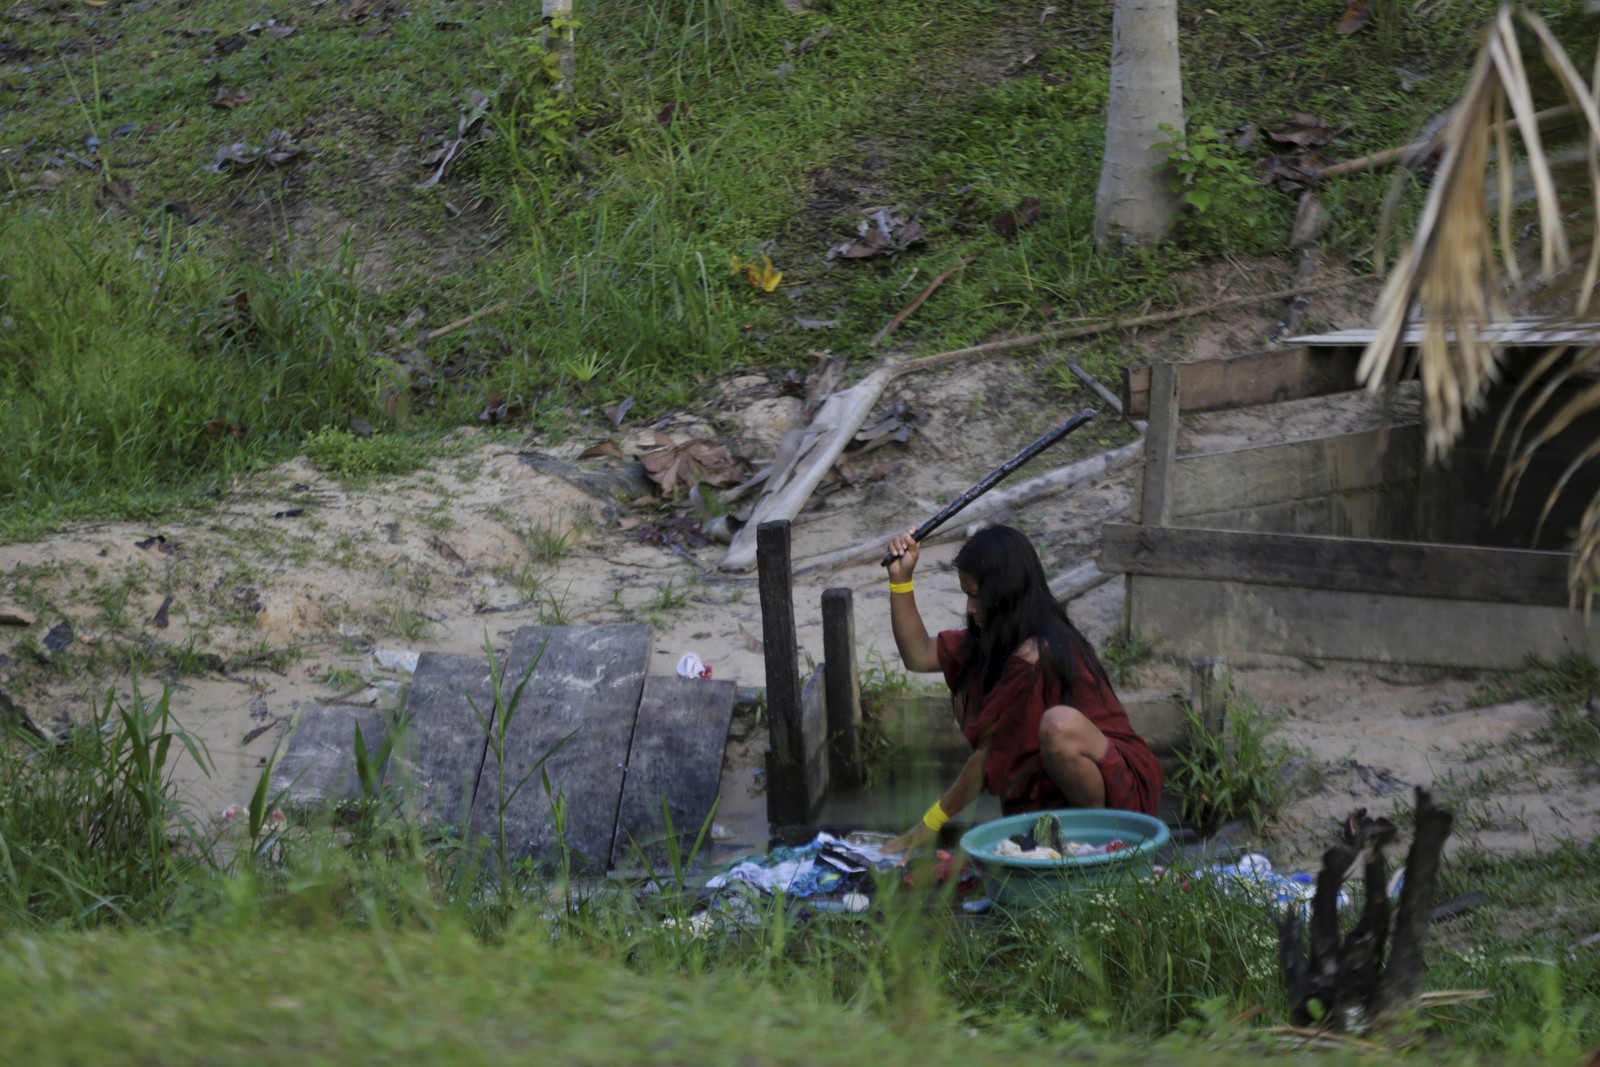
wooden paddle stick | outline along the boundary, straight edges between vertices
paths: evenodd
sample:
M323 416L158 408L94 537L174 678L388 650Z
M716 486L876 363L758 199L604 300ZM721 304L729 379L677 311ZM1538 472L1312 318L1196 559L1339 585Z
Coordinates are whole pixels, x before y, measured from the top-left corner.
M919 543L947 521L1051 445L1074 431L1098 414L1095 409L1083 409L1057 426L1004 462L932 517L920 525L911 536ZM881 561L881 566L888 567L897 556L886 552Z

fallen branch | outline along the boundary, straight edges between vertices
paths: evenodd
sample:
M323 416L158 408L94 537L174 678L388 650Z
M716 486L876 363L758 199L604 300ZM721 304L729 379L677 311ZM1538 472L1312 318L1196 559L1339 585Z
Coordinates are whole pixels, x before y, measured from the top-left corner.
M426 344L436 340L465 327L483 317L506 309L511 306L511 301L504 300L481 309L461 318L431 331L421 337L419 343Z
M1052 470L1027 481L987 494L961 513L963 523L970 524L1001 512L1066 490L1080 488L1120 468L1142 453L1143 439L1111 451ZM791 572L796 576L847 565L867 562L881 557L890 535L885 534L869 541L820 555L797 563ZM962 535L963 525L951 525L929 536L923 544Z
M1120 399L1077 363L1068 360L1065 365L1071 374L1083 383L1118 414L1122 415L1122 405Z
M919 308L924 301L948 279L976 259L976 255L964 257L958 264L935 277L904 306L868 343L868 347L876 347L893 332L913 313Z
M1088 560L1051 581L1048 588L1052 598L1063 605L1070 601L1082 596L1119 575L1101 571L1094 560Z
M1366 172L1400 162L1416 154L1435 152L1443 146L1443 134L1439 134L1402 146L1381 151L1321 169L1315 172L1319 179ZM1542 127L1548 122L1574 114L1571 105L1561 105L1540 111L1533 116L1537 125ZM1491 127L1491 132L1517 124L1514 118Z
M1078 339L1120 329L1130 329L1180 320L1235 307L1291 299L1297 296L1333 290L1376 279L1364 277L1355 277L1328 283L1260 294L1245 295L1227 298L1207 304L1124 319L1116 319L1068 329L1021 336L935 354L895 366L895 370L901 374L941 367L980 355L1026 347L1054 341Z

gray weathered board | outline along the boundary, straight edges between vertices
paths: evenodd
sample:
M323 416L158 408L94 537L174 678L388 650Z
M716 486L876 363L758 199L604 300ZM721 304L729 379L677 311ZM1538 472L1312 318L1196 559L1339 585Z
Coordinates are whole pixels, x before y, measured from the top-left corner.
M494 714L493 681L486 656L422 652L406 700L408 728L392 755L386 781L397 782L408 791L416 814L422 819L457 825L466 823L472 808L485 751L486 727L492 725Z
M1100 566L1105 570L1136 574L1470 601L1567 608L1570 554L1457 545L1173 527L1157 528L1111 523L1103 527Z
M1174 523L1192 515L1278 504L1414 481L1420 464L1420 427L1399 425L1387 433L1387 447L1380 450L1382 431L1370 431L1267 446L1179 457L1173 478L1171 512Z
M685 857L703 829L710 831L704 824L714 809L737 688L733 682L693 679L671 676L645 678L617 818L612 858L614 867L635 866L641 859L657 872L665 871L669 853L663 802L681 855Z
M508 660L512 671L538 657L515 710L507 717L502 755L486 752L472 808L472 828L488 834L494 846L503 825L508 857L551 860L564 844L570 854L574 873L601 874L609 867L618 807L652 642L650 626L638 624L619 626L539 627L516 632ZM556 826L554 802L559 801L565 814L565 828Z
M280 798L285 807L305 809L360 801L362 792L354 756L356 726L360 727L362 740L370 756L376 756L391 728L392 715L377 708L337 704L308 706L297 713L290 741L274 765L269 786L272 798ZM374 768L381 777L383 766Z
M1163 653L1192 656L1226 653L1232 658L1248 653L1464 668L1519 669L1531 653L1552 660L1571 654L1593 657L1598 634L1586 624L1581 611L1556 607L1492 603L1131 574L1129 608L1131 626L1158 641Z

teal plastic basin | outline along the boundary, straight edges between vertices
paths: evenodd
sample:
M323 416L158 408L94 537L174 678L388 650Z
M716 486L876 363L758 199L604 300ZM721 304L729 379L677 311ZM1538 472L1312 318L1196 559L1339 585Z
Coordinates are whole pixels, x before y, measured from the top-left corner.
M1155 853L1170 842L1170 832L1161 820L1139 813L1110 809L1065 809L1049 811L1060 821L1063 839L1101 847L1119 839L1129 847L1115 852L1053 860L999 856L994 848L1014 835L1028 834L1041 812L1024 813L981 824L964 833L960 846L981 870L987 895L997 904L1028 907L1086 887L1146 876L1152 871Z

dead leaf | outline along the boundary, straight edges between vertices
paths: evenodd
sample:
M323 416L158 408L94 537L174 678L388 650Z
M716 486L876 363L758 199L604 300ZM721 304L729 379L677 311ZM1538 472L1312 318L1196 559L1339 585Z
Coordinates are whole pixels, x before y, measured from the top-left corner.
M241 438L247 435L248 426L240 422L227 421L219 418L210 420L204 424L204 429L212 436Z
M275 166L284 164L302 153L302 148L287 130L273 130L268 135L264 151L265 161Z
M111 179L101 187L98 195L99 203L109 206L115 205L125 208L133 207L133 185L129 179Z
M1367 24L1372 18L1372 13L1365 0L1353 0L1345 10L1337 28L1337 33L1341 35L1348 35L1355 32Z
M229 110L254 101L253 95L238 89L231 89L224 86L219 86L218 91L211 101L211 106L223 110Z
M1296 113L1289 120L1273 130L1268 131L1268 135L1272 140L1282 143L1293 144L1302 149L1306 149L1327 144L1331 135L1325 119L1302 113Z
M214 50L223 55L228 55L238 52L248 44L248 40L243 35L233 34L218 39L214 46Z
M698 549L710 544L710 540L700 528L694 519L686 515L677 515L653 522L641 522L630 529L638 540L658 547Z
M466 562L454 548L442 539L436 536L431 538L428 543L442 558L451 563L464 566Z
M807 330L813 330L830 329L838 327L841 323L841 319L813 319L795 316L793 320L798 327Z
M992 226L1002 237L1010 237L1038 219L1042 213L1042 200L1037 197L1028 197L1013 209L1003 212L993 220Z
M681 120L687 115L688 105L678 101L674 101L667 104L660 109L655 117L655 121L664 129L670 128L674 121Z
M865 258L880 254L893 254L925 241L925 228L915 220L907 221L896 216L890 208L879 208L874 211L869 219L859 224L857 236L836 244L829 249L824 258L829 260L839 257L850 259Z
M494 424L501 424L509 422L523 414L523 407L520 402L507 399L501 392L492 392L485 405L476 416L479 421Z
M620 426L635 402L633 396L627 396L618 405L601 407L602 412L614 426Z
M844 357L835 356L828 352L813 353L819 362L806 381L802 418L808 421L845 380L846 361Z
M664 497L675 497L681 489L700 483L722 486L736 485L743 480L745 465L731 454L726 446L710 440L696 438L672 445L668 437L668 444L645 453L642 459L647 475L659 487ZM665 436L658 433L658 439Z
M762 640L747 630L741 622L738 627L739 634L747 650L752 653L758 655L764 655L764 644Z
M619 529L626 531L635 529L643 525L644 521L636 516L625 515L618 518L617 523Z
M616 442L608 439L590 446L578 455L578 459L584 459L597 458L603 456L621 459L627 458Z
M164 599L150 621L156 628L165 629L169 627L169 610L173 600L173 596L169 594Z

